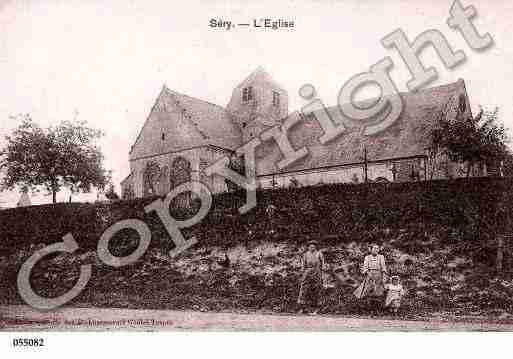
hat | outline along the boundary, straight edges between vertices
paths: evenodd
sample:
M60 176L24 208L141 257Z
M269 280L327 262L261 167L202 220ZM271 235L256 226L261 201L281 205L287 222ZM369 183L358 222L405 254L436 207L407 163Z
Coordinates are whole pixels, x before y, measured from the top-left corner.
M316 240L311 240L307 242L307 244L308 246L314 244L312 245L316 245L317 247L318 243Z
M396 279L400 280L398 279L400 279L398 275L392 275L390 278L391 280Z

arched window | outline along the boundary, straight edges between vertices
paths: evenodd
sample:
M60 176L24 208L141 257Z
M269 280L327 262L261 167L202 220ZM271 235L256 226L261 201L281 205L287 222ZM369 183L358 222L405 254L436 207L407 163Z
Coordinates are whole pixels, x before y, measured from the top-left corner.
M159 181L159 187L158 191L160 195L166 195L169 191L169 168L166 166L164 166L161 171Z
M191 180L191 166L190 162L186 159L182 157L178 157L173 160L172 164L171 164L169 177L170 189L171 190L178 186Z
M252 88L250 85L249 87L243 88L242 93L242 101L244 102L248 102L252 100L253 98L253 93Z
M191 166L190 162L186 159L182 157L178 157L173 160L169 171L169 175L170 191L178 186L191 180ZM190 191L179 195L176 201L177 205L181 207L187 207L190 205L192 196Z
M279 106L280 104L280 93L275 91L273 91L273 102L272 100L273 106Z
M144 196L150 196L158 194L158 186L160 174L161 174L159 165L155 162L151 161L152 162L148 162L143 173L143 182Z

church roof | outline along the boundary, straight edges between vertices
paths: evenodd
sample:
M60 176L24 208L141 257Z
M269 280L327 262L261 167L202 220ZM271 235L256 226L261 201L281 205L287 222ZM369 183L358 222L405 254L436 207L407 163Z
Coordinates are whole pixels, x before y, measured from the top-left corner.
M271 76L268 72L263 69L263 67L259 66L238 85L234 89L239 89L245 87L254 83L267 83L271 84L274 88L283 89Z
M225 109L217 105L173 91L164 86L137 138L130 152L131 159L183 150L189 148L208 145L213 145L227 149L234 150L240 145L242 136L240 130L232 120ZM160 139L163 134L166 140Z
M188 119L198 130L201 134L206 144L210 144L225 148L234 150L241 145L241 134L240 130L236 124L231 118L225 108L208 102L173 91L166 89L168 93L180 102L181 107L183 107L189 116Z
M464 81L460 80L454 83L415 92L403 93L399 94L403 100L403 111L397 120L389 127L383 131L374 135L367 136L363 134L364 127L343 115L337 106L328 108L331 117L343 123L347 129L340 136L327 144L323 145L319 143L318 139L323 133L319 123L309 115L288 131L288 138L296 150L306 145L309 152L307 156L288 167L280 170L274 165L283 157L274 141L267 141L257 153L257 171L258 175L302 170L321 167L363 162L363 148L367 148L367 157L369 161L383 160L421 155L425 155L429 142L428 133L435 123L441 112L457 103L460 95L464 95L466 102L466 111L470 112ZM363 107L373 101L366 101L359 104ZM298 116L297 112L289 116Z
M462 94L466 101L466 111L471 112L464 81L460 79L454 83L413 92L399 94L403 101L403 111L397 120L384 131L368 136L363 134L364 126L344 116L338 106L330 107L328 111L334 120L342 122L346 128L345 132L328 144L322 145L318 139L323 133L317 120L309 115L288 131L288 136L294 148L298 149L306 145L309 152L307 156L286 168L279 169L275 166L283 156L274 140L267 141L257 148L257 174L260 175L363 162L363 147L367 150L368 161L386 160L414 156L425 155L429 142L429 132L442 111L455 105ZM223 107L173 91L164 86L153 107L130 153L132 159L179 151L198 146L213 145L223 148L234 150L243 144L241 130ZM261 69L257 69L244 82L251 81L257 76L269 76ZM371 100L359 103L362 108L367 106L375 101ZM300 116L296 111L288 116ZM166 138L164 142L160 137L163 133Z

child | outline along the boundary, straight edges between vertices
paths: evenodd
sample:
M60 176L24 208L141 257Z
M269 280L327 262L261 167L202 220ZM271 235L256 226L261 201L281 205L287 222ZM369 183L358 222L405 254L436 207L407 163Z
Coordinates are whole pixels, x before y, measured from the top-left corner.
M387 291L387 294L385 302L385 307L389 308L395 313L397 313L401 302L402 297L404 296L405 292L402 285L399 280L399 276L395 275L391 277L391 283L388 283L385 287Z

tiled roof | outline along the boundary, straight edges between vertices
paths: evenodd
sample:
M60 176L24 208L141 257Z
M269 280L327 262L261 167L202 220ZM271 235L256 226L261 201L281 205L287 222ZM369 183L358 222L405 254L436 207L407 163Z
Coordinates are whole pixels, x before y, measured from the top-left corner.
M229 149L235 149L241 145L241 141L242 135L236 123L232 120L227 112L223 107L166 89L169 94L179 101L181 106L185 109L186 113L190 115L189 120L197 129L202 135L206 143Z
M331 107L327 109L334 119L344 123L346 131L330 143L323 145L317 139L323 134L318 122L312 117L305 117L287 133L295 149L306 146L310 154L288 167L280 170L275 165L282 157L280 150L272 140L266 142L257 149L257 174L261 175L265 174L355 163L363 161L363 147L367 149L368 160L384 160L425 154L429 138L428 134L440 113L450 104L457 103L460 95L464 95L467 103L466 110L470 110L464 82L460 80L454 83L414 92L400 94L403 100L403 111L397 120L385 130L375 135L365 136L361 124L343 116L338 107ZM224 108L168 89L164 87L155 104L130 154L131 159L171 152L204 145L212 145L234 150L242 144L242 135L239 128ZM169 111L159 111L155 109L163 104ZM166 141L160 141L161 132L166 134ZM299 116L297 111L289 116ZM262 75L258 70L255 74Z
M269 84L273 87L279 89L283 89L263 68L264 67L259 66L238 85L234 88L241 88L253 83L265 83Z
M333 118L341 120L346 127L346 131L333 141L325 145L320 144L318 139L323 133L318 122L309 116L304 119L289 131L289 139L295 149L306 146L310 152L307 156L288 167L280 170L274 165L283 157L274 141L267 141L264 147L257 152L257 174L261 175L279 172L301 170L318 167L340 165L359 162L363 161L363 148L366 147L368 160L380 160L421 155L425 154L429 141L429 131L444 108L449 107L459 99L460 94L464 95L467 102L466 110L470 112L465 86L462 79L457 82L412 93L400 93L403 100L403 111L397 120L385 130L375 135L367 136L363 135L364 128L360 125L342 115L338 107L332 107L328 109ZM296 112L290 116L299 116Z
M225 109L217 105L176 92L164 87L157 99L130 152L131 159L182 150L193 147L208 145L213 145L229 149L235 149L240 145L242 136L238 127L232 120ZM165 142L160 139L161 134L165 134Z

